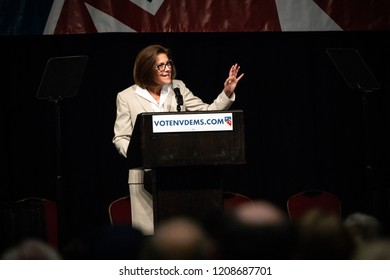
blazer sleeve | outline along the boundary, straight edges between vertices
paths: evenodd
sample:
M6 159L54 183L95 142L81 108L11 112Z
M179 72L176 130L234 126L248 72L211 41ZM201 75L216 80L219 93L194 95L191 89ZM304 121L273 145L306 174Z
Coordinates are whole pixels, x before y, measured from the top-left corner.
M183 96L184 104L184 110L189 111L202 111L221 110L225 110L229 109L232 104L235 100L235 92L229 99L223 91L216 97L213 102L209 104L202 101L202 99L192 93L186 86L183 81L179 80L175 80L175 83L180 86L180 90Z
M123 91L118 93L116 99L116 118L114 126L114 135L113 142L115 146L118 151L122 156L127 157L127 149L129 144L133 129L133 123L131 117L130 111L128 107L128 103L126 99L126 95L130 93L127 91Z

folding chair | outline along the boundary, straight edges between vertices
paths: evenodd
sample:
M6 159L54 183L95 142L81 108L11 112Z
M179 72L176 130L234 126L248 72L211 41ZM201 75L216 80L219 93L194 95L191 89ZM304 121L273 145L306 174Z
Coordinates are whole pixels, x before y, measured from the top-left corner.
M110 223L113 225L132 225L131 215L131 211L130 196L128 195L119 198L111 202L108 208Z
M334 214L341 218L341 204L340 200L338 196L332 193L326 191L320 190L305 190L291 196L287 201L287 209L289 217L292 222L296 222L305 215L308 211L316 209L329 213Z
M54 247L58 249L58 227L57 204L53 201L44 198L36 197L28 197L16 201L16 217L18 220L16 225L21 230L20 234L26 237L31 236L40 238L47 242Z
M223 201L224 209L226 210L234 207L239 205L243 203L252 202L253 202L252 199L242 194L237 193L233 192L225 191L223 194Z
M132 225L131 216L131 209L130 196L128 195L119 198L111 202L108 208L109 218L112 225ZM223 204L225 210L233 207L245 202L251 202L252 200L248 197L244 195L238 193L232 192L223 192Z

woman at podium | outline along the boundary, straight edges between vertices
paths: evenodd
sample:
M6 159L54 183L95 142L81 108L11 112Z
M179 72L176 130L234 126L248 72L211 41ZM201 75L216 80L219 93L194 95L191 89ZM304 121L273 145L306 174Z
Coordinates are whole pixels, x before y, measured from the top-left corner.
M238 83L244 75L243 73L239 75L240 66L237 64L233 64L230 69L222 91L211 104L205 103L188 89L183 81L176 79L176 69L172 59L170 50L160 45L150 45L141 50L136 57L133 69L133 78L135 83L117 94L116 103L116 118L114 126L114 132L113 143L120 154L125 157L132 156L127 154L127 151L138 114L145 112L202 111L223 110L227 110L235 100L235 95L234 91ZM131 206L132 226L140 230L146 235L154 234L153 208L152 195L145 189L144 182L145 170L139 169L130 169L128 178Z

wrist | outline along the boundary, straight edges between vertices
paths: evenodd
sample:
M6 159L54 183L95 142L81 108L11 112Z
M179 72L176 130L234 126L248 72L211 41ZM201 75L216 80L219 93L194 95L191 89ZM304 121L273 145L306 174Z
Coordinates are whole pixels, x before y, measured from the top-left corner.
M231 97L233 94L233 92L229 92L224 90L225 95L229 98L231 98Z

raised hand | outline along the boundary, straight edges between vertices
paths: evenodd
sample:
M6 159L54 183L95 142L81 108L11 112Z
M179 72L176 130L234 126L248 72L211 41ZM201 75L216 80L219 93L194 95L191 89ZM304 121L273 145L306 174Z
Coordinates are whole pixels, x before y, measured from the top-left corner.
M229 97L232 95L239 81L244 75L244 73L243 73L237 77L238 73L240 69L240 67L237 63L231 66L229 73L229 77L225 80L224 86L224 90L225 94Z

